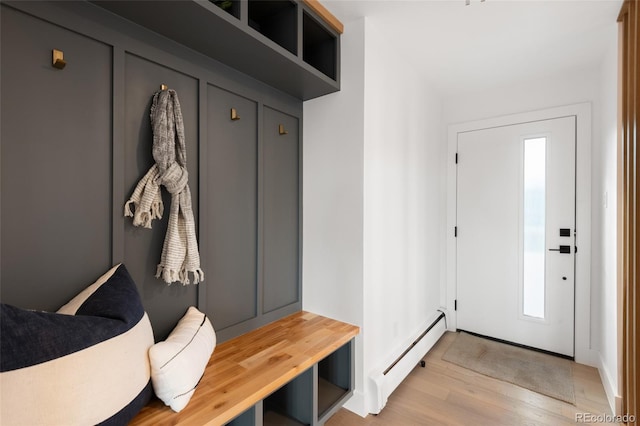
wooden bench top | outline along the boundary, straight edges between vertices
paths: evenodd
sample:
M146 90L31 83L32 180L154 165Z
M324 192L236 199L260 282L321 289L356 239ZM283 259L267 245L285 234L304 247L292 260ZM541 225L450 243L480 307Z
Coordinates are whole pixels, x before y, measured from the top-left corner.
M130 425L156 425L161 424L184 425L223 425L245 411L348 342L360 332L358 327L308 312L300 311L218 345L210 359L200 383L187 407L177 414L159 400L155 399L134 418Z

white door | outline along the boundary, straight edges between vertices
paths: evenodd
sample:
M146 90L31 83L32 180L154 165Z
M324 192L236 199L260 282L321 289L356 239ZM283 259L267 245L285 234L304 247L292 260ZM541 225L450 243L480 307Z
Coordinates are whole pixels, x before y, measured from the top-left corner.
M569 356L574 356L575 186L575 116L560 118L458 133L457 196L457 320L459 329Z

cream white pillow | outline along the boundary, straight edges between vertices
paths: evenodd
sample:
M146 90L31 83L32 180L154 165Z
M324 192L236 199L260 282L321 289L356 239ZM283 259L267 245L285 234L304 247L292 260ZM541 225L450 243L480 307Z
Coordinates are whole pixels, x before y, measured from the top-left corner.
M216 345L216 335L211 323L204 313L192 306L178 323L167 339L152 346L149 350L152 383L156 395L160 399L175 412L181 411L189 402L202 376L209 359Z

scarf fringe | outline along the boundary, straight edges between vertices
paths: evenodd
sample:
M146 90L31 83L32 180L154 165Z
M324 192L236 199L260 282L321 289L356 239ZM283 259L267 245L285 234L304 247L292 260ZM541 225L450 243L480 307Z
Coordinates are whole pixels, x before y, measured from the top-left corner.
M126 202L124 209L124 217L134 217L133 222L134 226L142 226L146 228L151 229L152 220L157 219L161 219L164 211L164 205L161 199L153 201L150 207L150 211L140 211L139 202L131 199ZM133 205L135 212L132 210L131 205Z
M133 217L133 212L131 209L131 204L135 204L133 200L130 200L126 202L124 208L124 216L127 217Z
M151 219L161 219L164 211L164 205L161 199L152 203L150 213L151 211Z
M185 267L180 270L169 268L162 265L158 265L155 277L162 279L168 284L175 282L179 282L184 285L188 285L192 283L189 278L189 273L193 273L193 284L197 284L204 280L204 271L200 268L192 269L188 269Z
M141 213L135 216L133 222L134 226L142 226L145 228L150 229L153 227L151 226L152 220L152 214L149 212L141 212Z

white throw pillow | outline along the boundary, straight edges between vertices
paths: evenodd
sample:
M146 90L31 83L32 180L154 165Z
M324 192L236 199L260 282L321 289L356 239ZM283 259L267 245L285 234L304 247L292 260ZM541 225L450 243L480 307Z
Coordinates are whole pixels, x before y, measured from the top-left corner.
M151 367L151 377L155 394L168 406L176 412L181 411L189 402L201 378L216 344L216 335L211 323L204 313L192 306L178 323L167 339L152 346L149 350L149 355Z

